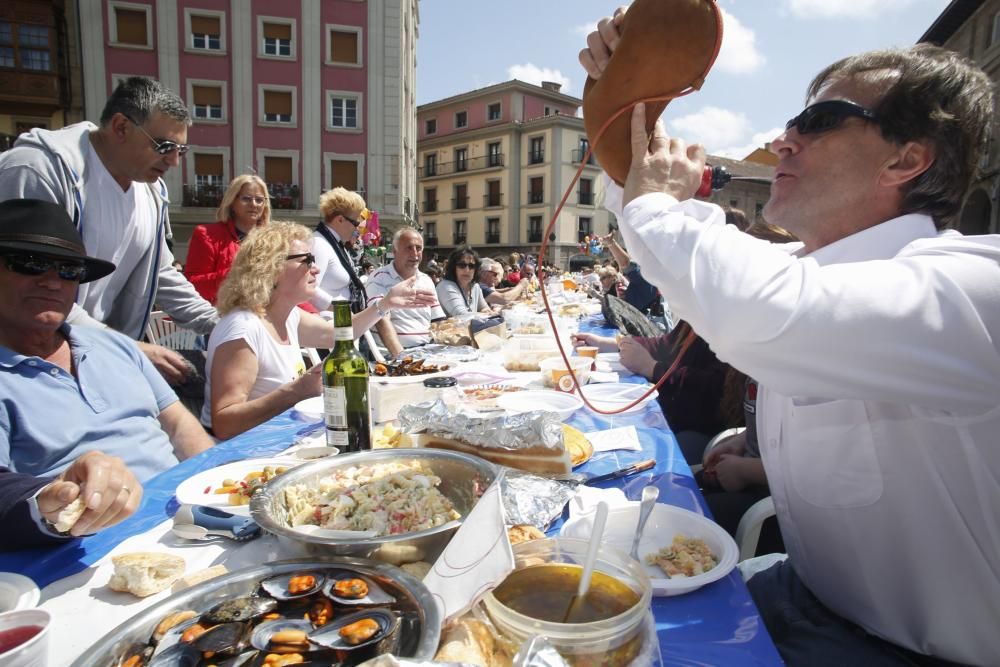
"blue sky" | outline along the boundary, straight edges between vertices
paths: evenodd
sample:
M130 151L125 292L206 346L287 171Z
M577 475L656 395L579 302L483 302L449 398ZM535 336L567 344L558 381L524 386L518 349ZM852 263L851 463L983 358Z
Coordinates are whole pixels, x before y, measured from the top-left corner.
M726 26L722 52L702 91L670 104L663 117L670 133L705 144L711 153L741 158L774 136L785 122L802 108L807 84L819 70L841 57L866 50L914 44L948 4L948 0L719 0ZM586 36L600 17L610 14L619 3L600 0L421 0L417 64L417 101L421 104L514 78L534 82L553 80L563 82L563 91L579 97L585 78L576 58Z

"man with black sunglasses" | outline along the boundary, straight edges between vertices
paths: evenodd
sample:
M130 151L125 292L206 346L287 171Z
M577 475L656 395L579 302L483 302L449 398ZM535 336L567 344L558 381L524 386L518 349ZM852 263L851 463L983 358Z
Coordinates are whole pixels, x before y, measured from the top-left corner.
M1000 287L1000 236L965 237L947 227L956 220L988 138L994 107L991 79L958 54L925 44L845 58L821 72L810 85L806 107L770 145L778 159L765 217L801 238L803 244L773 245L757 241L726 225L720 207L693 199L705 165L705 150L668 136L661 123L647 136L644 106L635 105L631 126L633 161L624 188L610 187L608 199L618 194L621 231L644 275L664 293L673 309L731 365L759 380L756 423L760 450L789 559L753 576L747 584L784 661L794 665L866 665L995 664L1000 652L1000 568ZM580 58L591 77L600 77L620 36L620 15L601 21Z
M213 306L201 297L185 276L173 266L174 259L169 247L168 193L162 178L188 150L186 143L190 115L183 101L157 81L144 77L130 77L118 85L102 112L100 128L86 121L55 131L36 129L19 137L14 147L0 156L0 199L35 198L56 202L67 211L93 255L116 263L117 271L102 280L81 285L70 322L111 327L138 341L143 337L154 304L163 309L179 326L208 334L219 318ZM161 346L139 343L144 352L171 384L180 384L189 372L189 363L178 353Z

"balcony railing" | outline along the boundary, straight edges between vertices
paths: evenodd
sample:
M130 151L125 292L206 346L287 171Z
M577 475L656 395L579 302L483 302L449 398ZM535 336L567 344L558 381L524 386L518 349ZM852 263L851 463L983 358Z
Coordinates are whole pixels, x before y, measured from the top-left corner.
M544 202L544 192L538 191L529 191L528 200L528 204L540 204Z
M496 244L500 243L500 233L487 233L486 238L486 244Z
M452 210L464 210L469 208L468 201L468 196L463 197L457 197L452 199Z
M574 149L572 152L572 161L574 164L578 164L582 161L584 156L586 155L587 149ZM588 165L595 165L593 155L592 153L587 162Z
M221 202L225 187L221 185L185 185L183 188L183 206L188 207L194 207L217 208Z
M484 207L497 207L502 206L502 193L488 193L484 195Z
M540 243L542 239L542 233L539 229L538 231L530 230L528 233L528 243Z
M297 184L281 183L269 183L268 186L272 209L293 210L300 209L300 189Z
M426 236L424 240L425 242L425 246L430 247L434 247L438 246L438 236Z
M437 200L436 199L432 200L425 200L423 203L423 212L428 213L432 213L437 211Z
M529 151L528 158L529 164L538 164L544 162L544 150L537 150L535 151Z
M594 197L593 192L578 191L578 205L585 205L589 206L594 204Z
M453 239L454 245L460 245L466 243L466 233L453 233Z
M432 165L426 165L418 169L418 177L442 176L457 173L504 167L504 155L501 153L469 158L452 162L439 163Z

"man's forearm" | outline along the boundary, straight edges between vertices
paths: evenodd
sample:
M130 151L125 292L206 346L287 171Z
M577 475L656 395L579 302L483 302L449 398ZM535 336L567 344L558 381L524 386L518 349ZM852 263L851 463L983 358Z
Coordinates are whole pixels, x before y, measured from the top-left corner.
M403 347L399 340L397 333L389 317L384 317L376 323L375 327L383 345L386 347L390 356L394 356L401 352Z
M196 418L179 401L169 406L160 413L159 420L167 434L173 446L176 455L179 460L184 460L212 447L214 443Z

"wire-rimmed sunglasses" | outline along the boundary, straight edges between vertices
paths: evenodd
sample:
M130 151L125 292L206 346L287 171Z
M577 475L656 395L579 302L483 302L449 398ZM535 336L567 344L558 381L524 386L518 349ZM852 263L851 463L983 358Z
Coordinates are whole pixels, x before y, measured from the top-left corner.
M172 152L176 151L179 156L183 156L190 150L190 146L186 144L180 144L171 140L164 140L160 141L154 138L138 123L134 119L128 118L153 144L154 150L157 154L165 156Z
M800 135L815 134L826 132L838 128L848 117L856 117L874 123L880 122L877 115L872 111L852 102L844 100L828 100L813 104L807 107L800 113L786 123L786 131L794 126Z
M8 254L3 256L7 267L10 271L24 275L35 276L42 275L51 270L55 270L60 279L68 281L81 281L86 275L87 271L86 267L82 262L70 260L61 260L44 256L28 254Z
M311 267L316 264L316 259L312 252L305 253L300 253L287 255L285 260L298 260L299 264Z

